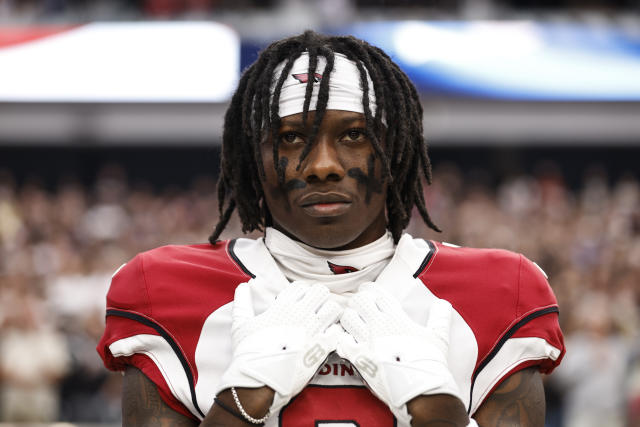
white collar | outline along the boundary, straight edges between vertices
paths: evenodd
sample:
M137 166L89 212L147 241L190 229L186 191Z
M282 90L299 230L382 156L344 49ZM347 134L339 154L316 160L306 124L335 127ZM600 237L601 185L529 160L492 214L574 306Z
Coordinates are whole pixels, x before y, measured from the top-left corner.
M339 294L355 292L360 284L369 281L374 281L391 259L395 251L395 247L391 234L387 232L377 240L359 248L337 251L318 249L294 240L273 228L266 228L264 243L276 262L279 268L288 279L294 281L303 281L311 284L316 283L321 283L329 287L332 293Z

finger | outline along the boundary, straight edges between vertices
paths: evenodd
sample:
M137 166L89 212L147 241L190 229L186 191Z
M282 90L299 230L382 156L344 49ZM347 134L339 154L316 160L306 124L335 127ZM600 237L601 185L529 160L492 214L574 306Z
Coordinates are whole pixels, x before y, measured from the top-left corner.
M338 338L336 349L337 354L342 358L353 362L361 350L362 345L357 343L353 336L346 332L347 331L342 331Z
M362 290L358 290L348 301L348 306L357 310L361 307L373 307L376 296L375 292L368 288Z
M348 300L348 307L354 310L367 322L372 324L379 320L381 313L375 302L376 296L374 292L367 290L363 291L359 291Z
M304 285L299 282L293 282L285 287L276 297L275 304L278 304L280 306L294 303L298 301L304 297L305 293L309 286Z
M307 282L298 280L296 281L291 282L291 285L299 289L305 290L310 288L312 286Z
M448 301L441 299L437 299L431 306L428 320L427 327L440 342L440 346L442 350L447 350L449 345L450 331L453 309L451 305Z
M330 336L335 337L337 343L337 340L342 338L343 335L349 335L340 324L336 323L333 323L323 334L326 336Z
M317 312L329 297L330 293L329 289L325 286L320 284L316 284L306 289L302 298L300 302L301 308L308 310L312 312Z
M346 308L343 313L340 319L340 323L345 330L358 342L363 342L368 341L369 331L367 325L365 321L355 310L350 308Z
M379 310L384 313L391 314L403 312L400 302L391 294L381 289L375 289L374 293L375 297L375 303Z
M358 294L366 296L374 301L379 310L388 313L401 308L399 301L397 301L393 295L374 282L365 282L359 287Z
M338 324L334 323L327 329L319 335L317 339L321 346L329 353L337 349L337 345L342 335L346 333L342 327Z
M241 324L255 316L252 299L250 282L239 284L235 291L232 312L232 320L235 325Z
M336 323L340 317L343 311L342 306L334 301L328 299L320 308L317 313L317 316L321 326L321 330L324 330L331 325Z

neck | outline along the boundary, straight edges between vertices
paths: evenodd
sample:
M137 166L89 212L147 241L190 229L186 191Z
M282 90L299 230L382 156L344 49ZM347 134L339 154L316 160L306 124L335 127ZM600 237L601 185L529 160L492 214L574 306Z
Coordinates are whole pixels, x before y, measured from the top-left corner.
M345 241L345 236L341 235L324 235L322 238L311 241L302 238L290 232L274 221L272 228L278 231L294 241L302 243L310 247L322 250L341 251L354 249L365 246L380 239L388 233L386 226L386 217L383 210L380 215L364 230L354 238Z
M395 246L389 233L385 233L378 239L366 245L344 250L314 248L301 242L292 240L282 233L272 228L267 228L265 238L265 244L282 271L289 280L300 280L310 283L319 282L328 286L335 292L340 293L351 289L364 281L373 281L391 258L395 250Z

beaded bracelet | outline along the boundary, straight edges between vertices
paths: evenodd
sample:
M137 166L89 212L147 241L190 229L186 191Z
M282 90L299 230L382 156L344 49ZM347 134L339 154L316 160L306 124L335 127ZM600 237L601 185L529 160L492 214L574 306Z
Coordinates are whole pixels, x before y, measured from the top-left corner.
M270 411L267 411L266 415L259 419L253 417L248 414L243 407L240 401L237 393L235 387L231 387L232 395L237 407L241 414L244 418L244 420L257 425L264 425L265 421L270 417Z

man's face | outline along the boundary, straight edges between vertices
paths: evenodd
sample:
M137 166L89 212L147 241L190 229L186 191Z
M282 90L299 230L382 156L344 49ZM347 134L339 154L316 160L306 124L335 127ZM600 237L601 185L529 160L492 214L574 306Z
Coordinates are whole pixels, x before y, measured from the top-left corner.
M272 215L274 227L288 236L314 247L328 249L348 249L363 246L381 237L386 232L385 204L387 185L382 180L381 163L371 143L364 133L365 119L363 114L339 110L327 110L312 148L297 170L300 155L311 130L315 112L310 111L306 126L301 113L283 117L278 134L280 140L279 161L285 171L283 184L279 184L272 153L273 141L263 142L261 149L266 178L262 183L266 202Z

